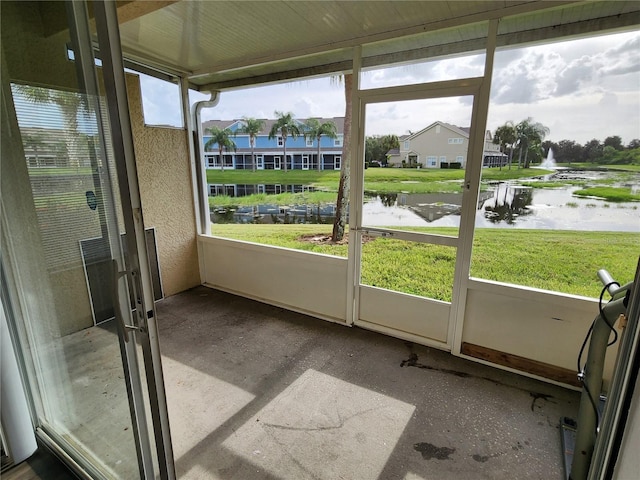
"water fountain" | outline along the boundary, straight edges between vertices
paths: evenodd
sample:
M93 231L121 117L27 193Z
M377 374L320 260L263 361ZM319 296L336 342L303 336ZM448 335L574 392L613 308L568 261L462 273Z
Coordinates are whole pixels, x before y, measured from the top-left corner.
M545 169L549 169L553 170L557 168L557 166L554 157L553 151L551 147L549 147L549 148L546 159L541 163L540 167Z

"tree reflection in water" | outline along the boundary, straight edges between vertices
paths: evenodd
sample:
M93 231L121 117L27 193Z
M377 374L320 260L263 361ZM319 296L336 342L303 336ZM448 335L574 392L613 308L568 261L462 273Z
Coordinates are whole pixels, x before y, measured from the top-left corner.
M534 212L528 208L532 202L533 192L531 187L517 186L503 183L498 186L493 197L486 202L484 207L486 219L493 223L497 223L504 222L510 225L515 223L519 217L530 215Z

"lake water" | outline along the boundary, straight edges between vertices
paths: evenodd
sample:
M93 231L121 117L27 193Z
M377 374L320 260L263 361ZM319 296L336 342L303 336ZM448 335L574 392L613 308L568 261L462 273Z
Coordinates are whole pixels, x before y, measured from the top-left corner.
M596 180L608 176L608 172L590 171L561 171L546 180L558 181L558 188L538 188L524 187L513 181L491 185L487 191L481 192L477 206L475 227L600 231L617 231L640 232L640 202L611 202L595 198L585 198L572 196L580 187L563 185L562 181L579 179ZM369 197L363 207L363 226L410 226L459 227L460 209L462 194L409 194L400 193ZM299 205L279 206L272 203L247 207L238 207L234 209L218 209L212 213L212 222L219 223L331 223L335 214L335 205ZM286 186L275 188L262 186L259 193L304 190L299 186ZM637 192L640 188L640 173L624 184ZM254 193L244 186L240 190L244 194Z

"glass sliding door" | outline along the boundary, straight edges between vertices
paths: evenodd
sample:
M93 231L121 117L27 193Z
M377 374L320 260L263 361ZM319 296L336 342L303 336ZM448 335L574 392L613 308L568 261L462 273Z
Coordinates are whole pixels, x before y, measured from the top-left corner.
M137 249L139 232L130 226L131 204L128 187L120 192L124 176L120 158L116 163L111 138L122 139L121 125L110 125L108 104L100 92L111 89L100 85L101 76L96 70L86 5L82 2L44 2L40 3L2 2L2 212L2 258L22 358L31 393L34 422L40 438L62 453L73 467L96 478L172 478L171 467L157 452L165 444L159 423L151 420L162 416L157 382L158 376L147 334L152 328L140 322L141 315L154 321L153 306L140 300L148 297L144 274L135 261L147 255ZM106 64L100 72L109 77Z

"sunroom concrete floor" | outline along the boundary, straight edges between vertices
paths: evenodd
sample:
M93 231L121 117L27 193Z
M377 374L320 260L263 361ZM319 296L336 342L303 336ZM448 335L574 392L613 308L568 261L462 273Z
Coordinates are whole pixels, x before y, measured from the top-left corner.
M162 355L177 473L182 479L358 479L560 479L564 478L559 425L561 416L576 417L579 396L576 392L458 358L447 353L357 328L348 328L200 286L157 303Z

